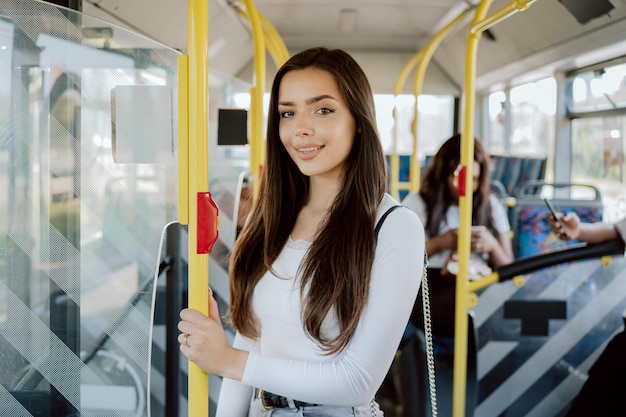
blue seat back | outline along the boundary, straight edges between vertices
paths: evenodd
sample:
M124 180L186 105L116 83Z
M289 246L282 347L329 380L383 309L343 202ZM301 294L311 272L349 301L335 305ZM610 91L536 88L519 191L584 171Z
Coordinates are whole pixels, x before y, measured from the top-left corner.
M513 211L512 227L514 234L513 245L516 258L528 256L549 251L569 245L580 243L576 241L563 241L551 231L548 219L549 211L541 196L549 195L557 211L564 212L575 212L583 222L602 222L603 212L600 192L594 185L566 183L553 184L540 181L527 181L519 190L516 196L516 204Z

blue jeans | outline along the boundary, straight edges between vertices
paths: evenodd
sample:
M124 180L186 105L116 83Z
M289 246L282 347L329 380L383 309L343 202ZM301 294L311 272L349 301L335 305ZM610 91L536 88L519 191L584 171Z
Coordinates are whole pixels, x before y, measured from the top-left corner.
M280 408L276 408L269 410L264 410L257 398L254 398L251 403L250 409L248 417L338 417L372 417L372 412L369 404L357 407L343 406L316 406L297 408L298 407ZM376 417L383 417L383 413L380 409L377 403L374 402Z

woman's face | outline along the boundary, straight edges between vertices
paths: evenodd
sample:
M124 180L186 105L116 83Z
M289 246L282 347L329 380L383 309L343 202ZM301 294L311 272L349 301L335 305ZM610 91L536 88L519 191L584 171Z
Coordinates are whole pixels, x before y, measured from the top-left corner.
M473 179L473 194L478 190L480 184L479 184L481 172L481 166L477 161L473 161L473 174L472 172ZM457 201L458 199L458 178L452 173L448 176L448 184L452 197L453 195Z
M281 81L278 96L278 111L280 115L279 132L280 138L287 151L302 173L311 177L322 177L335 180L340 179L344 164L352 148L356 130L356 123L340 91L333 75L327 71L315 68L307 68L288 72Z

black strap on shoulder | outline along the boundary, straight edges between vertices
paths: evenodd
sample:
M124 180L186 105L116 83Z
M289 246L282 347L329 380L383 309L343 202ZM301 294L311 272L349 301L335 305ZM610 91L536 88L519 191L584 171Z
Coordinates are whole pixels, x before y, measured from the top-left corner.
M375 232L375 238L377 239L379 232L380 228L381 228L384 221L389 214L396 209L400 207L402 207L402 205L395 205L387 209L387 210L381 217L376 224L374 232Z

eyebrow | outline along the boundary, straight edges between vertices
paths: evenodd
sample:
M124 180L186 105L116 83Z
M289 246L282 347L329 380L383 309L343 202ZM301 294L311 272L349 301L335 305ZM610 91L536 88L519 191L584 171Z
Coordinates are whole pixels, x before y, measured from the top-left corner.
M324 99L331 99L336 101L338 100L334 97L330 95L326 94L321 95L310 98L305 101L307 105L309 105L320 101ZM282 101L277 104L283 106L291 106L295 103L288 101Z

